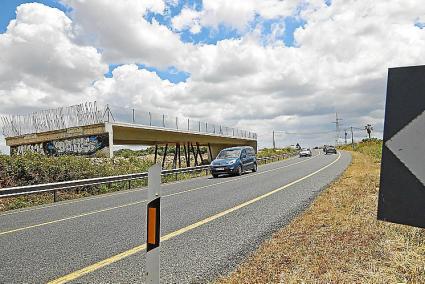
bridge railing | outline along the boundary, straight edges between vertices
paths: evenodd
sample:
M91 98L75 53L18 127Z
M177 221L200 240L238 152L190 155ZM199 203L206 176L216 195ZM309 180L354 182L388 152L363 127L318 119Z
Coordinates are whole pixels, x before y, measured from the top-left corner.
M118 122L140 124L140 125L151 126L194 132L215 134L232 137L256 139L258 134L244 130L182 117L168 115L144 111L134 108L108 105L106 106L101 106L95 102L88 102L77 105L38 111L33 113L21 115L10 115L0 116L0 125L1 131L5 137L10 137L45 132L106 122Z
M55 203L57 200L57 192L60 190L67 190L91 186L106 184L110 185L113 183L128 181L128 189L131 189L131 181L145 179L149 176L147 172L143 172L141 173L137 173L113 176L91 178L87 179L75 180L51 183L32 185L4 188L0 188L0 198L13 197L32 194L51 192L53 193ZM189 173L197 173L205 171L205 174L208 174L210 165L202 165L199 166L175 169L168 170L164 170L160 173L163 177L172 176L174 175L177 181L178 174ZM282 155L278 155L267 157L257 158L258 163L261 164L277 161L287 158L289 154L284 154Z
M27 114L11 115L4 115L0 116L0 125L1 131L6 138L11 137L50 131L101 123L103 122L103 114L96 102L87 102L76 105L45 110L42 110Z
M256 139L257 135L256 133L226 126L178 116L173 116L151 112L144 111L139 109L107 105L105 109L103 118L105 122L119 122L136 124L186 131L193 132L214 134L232 137L243 138Z

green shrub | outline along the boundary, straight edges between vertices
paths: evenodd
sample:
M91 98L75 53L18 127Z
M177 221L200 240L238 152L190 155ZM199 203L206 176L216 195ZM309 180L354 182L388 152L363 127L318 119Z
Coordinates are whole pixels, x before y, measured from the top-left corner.
M268 157L277 155L288 154L294 154L298 150L288 147L285 148L275 148L277 149L269 148L264 148L258 151L257 156L257 157L261 158L264 157Z
M0 155L0 188L6 187L27 185L89 178L140 172L146 171L153 162L137 157L131 157L128 159L119 158L111 160L102 158L90 159L83 157L72 156L50 157L34 153L27 153L21 156L13 156Z
M367 155L371 157L376 161L374 162L379 162L381 161L382 153L382 140L380 140L376 138L371 138L373 139L365 139L361 142L357 143L354 144L354 148L351 144L342 146L338 147L343 150L351 150L359 152Z

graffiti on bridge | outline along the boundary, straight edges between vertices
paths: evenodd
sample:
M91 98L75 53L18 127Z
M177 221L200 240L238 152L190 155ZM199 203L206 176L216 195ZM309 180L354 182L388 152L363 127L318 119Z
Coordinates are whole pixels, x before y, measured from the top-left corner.
M28 151L46 155L54 156L69 155L93 155L98 151L104 148L109 146L109 138L107 133L102 135L95 135L83 137L49 141L40 143L15 146L11 147L11 155L21 155Z

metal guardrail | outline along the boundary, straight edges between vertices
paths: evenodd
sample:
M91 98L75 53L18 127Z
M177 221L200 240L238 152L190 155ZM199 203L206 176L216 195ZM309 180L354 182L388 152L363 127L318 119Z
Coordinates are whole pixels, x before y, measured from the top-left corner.
M0 198L10 197L14 197L31 194L49 192L54 192L54 201L57 202L57 191L60 190L71 189L85 186L89 186L105 184L111 184L115 182L129 181L129 188L131 187L130 182L133 180L143 179L149 177L147 172L142 173L137 173L113 176L92 178L87 179L67 181L23 186L4 188L0 188ZM210 165L203 165L201 166L191 167L167 170L161 171L161 176L165 176L176 175L177 180L177 174L199 172L205 170L207 175ZM276 161L289 156L286 154L268 157L257 158L257 161Z

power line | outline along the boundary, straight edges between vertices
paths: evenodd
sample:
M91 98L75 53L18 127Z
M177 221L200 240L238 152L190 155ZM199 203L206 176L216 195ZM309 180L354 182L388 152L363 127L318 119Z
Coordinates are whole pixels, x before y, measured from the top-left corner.
M301 133L291 132L287 132L284 134L293 135L297 135L301 136L306 135L316 135L329 134L335 132L333 131L328 131L324 132L311 132Z
M279 134L296 135L316 135L325 134L334 133L334 131L330 131L316 132L296 132L280 131L274 131L274 134Z

